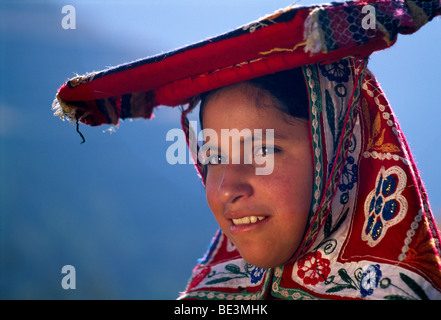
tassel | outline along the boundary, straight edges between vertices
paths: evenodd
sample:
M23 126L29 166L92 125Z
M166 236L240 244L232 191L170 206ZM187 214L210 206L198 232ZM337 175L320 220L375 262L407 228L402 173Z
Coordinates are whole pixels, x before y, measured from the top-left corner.
M321 52L326 53L327 49L324 42L324 39L321 28L319 26L318 18L320 10L323 8L315 8L309 15L305 21L304 28L304 39L306 42L305 48L305 52L310 52L312 55Z
M76 123L76 129L77 133L81 136L82 140L83 141L79 144L81 144L85 143L85 139L83 135L80 131L79 128L79 121L77 118Z

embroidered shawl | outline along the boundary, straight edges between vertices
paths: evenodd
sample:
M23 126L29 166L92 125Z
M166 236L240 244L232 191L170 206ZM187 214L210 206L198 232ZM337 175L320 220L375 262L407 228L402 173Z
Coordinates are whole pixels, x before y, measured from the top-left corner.
M207 253L194 270L192 279L181 298L213 299L236 299L247 300L271 298L298 299L441 299L441 268L439 235L431 213L427 198L405 139L385 96L375 78L366 68L366 59L347 58L338 61L304 66L303 70L310 100L310 125L311 147L314 159L315 181L309 228L301 246L292 261L282 266L266 270L249 264L241 258L233 243L219 230Z
M398 35L412 33L441 13L441 1L366 0L307 7L291 7L223 35L175 51L71 79L59 89L53 107L56 115L73 122L91 125L118 124L119 119L143 117L150 118L155 107L161 105L175 106L189 104L189 108L183 114L182 125L187 134L189 130L186 114L195 105L197 94L233 83L296 67L302 67L309 96L310 139L314 165L314 188L308 227L301 245L291 260L284 265L271 269L258 268L243 260L234 246L220 230L216 233L208 251L195 268L186 290L181 294L180 299L239 299L243 300L272 298L295 299L441 299L441 259L440 236L433 219L427 196L403 134L385 96L375 78L367 68L368 57L372 52L392 46ZM366 9L375 11L374 28L370 28Z

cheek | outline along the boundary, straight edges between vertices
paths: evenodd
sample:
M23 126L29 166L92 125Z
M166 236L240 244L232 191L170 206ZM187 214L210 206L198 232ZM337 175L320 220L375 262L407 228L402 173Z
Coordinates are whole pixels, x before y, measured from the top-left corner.
M309 211L312 199L313 183L313 175L312 164L306 159L302 162L295 166L281 163L275 175L271 178L271 182L267 184L267 189L273 196L274 201L282 206L292 210L294 208L303 211ZM273 191L277 189L277 193Z
M205 193L207 202L211 210L217 219L217 216L220 210L220 202L218 196L218 186L217 181L218 180L214 179L213 175L207 174L206 178L205 189Z

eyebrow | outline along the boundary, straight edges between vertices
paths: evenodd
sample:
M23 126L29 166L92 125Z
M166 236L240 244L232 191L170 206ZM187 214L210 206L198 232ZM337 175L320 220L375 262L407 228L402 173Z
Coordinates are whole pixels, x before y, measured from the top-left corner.
M243 143L249 143L251 139L251 141L259 141L266 140L267 136L266 131L269 130L273 130L274 136L274 140L285 140L289 138L285 135L278 132L276 133L275 129L254 129L252 132L251 136L245 137L245 138L241 136L240 142ZM218 137L217 145L213 143L212 142L211 140L205 143L206 146L216 149L219 146L219 142L221 142L222 137ZM259 138L261 137L256 137L254 134L254 130L262 130L262 139Z
M266 139L266 131L269 130L273 130L273 135L274 139L283 140L287 139L288 137L285 135L280 133L279 131L276 133L275 129L260 129L263 130L262 134L262 138L265 139Z
M258 130L262 130L262 140L266 140L267 136L266 131L269 130L273 130L273 136L274 140L285 140L289 138L285 135L275 131L275 129L260 129ZM243 142L247 141L247 142L251 139L253 139L255 141L259 141L261 140L256 138L258 137L255 137L254 132L253 132L252 136L247 138L243 139Z

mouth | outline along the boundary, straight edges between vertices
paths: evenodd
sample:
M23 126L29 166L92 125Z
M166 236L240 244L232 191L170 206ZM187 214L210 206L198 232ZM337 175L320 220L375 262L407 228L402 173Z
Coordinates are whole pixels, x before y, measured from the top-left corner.
M263 220L267 218L266 216L247 216L245 217L236 219L232 219L233 226L234 225L247 225L256 223Z
M244 216L246 217L231 219L230 230L231 235L237 235L247 233L252 231L259 230L264 226L269 219L271 217L267 216Z

